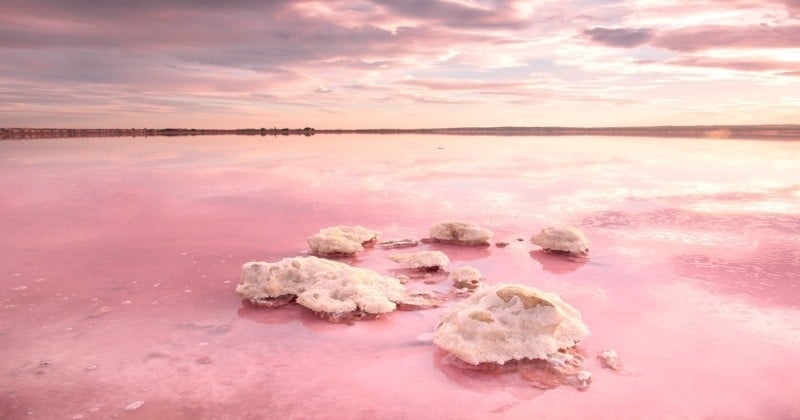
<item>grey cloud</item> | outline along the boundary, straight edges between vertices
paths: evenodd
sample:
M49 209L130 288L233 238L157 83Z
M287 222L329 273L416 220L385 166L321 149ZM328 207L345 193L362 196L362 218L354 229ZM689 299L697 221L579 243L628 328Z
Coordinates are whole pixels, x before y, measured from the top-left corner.
M404 16L441 23L453 27L480 27L484 28L503 27L511 29L520 28L530 25L530 21L515 16L511 1L505 0L494 1L494 6L490 9L482 9L469 7L455 3L437 0L373 0L373 2L384 6L393 12Z
M714 48L726 47L747 48L793 48L800 47L800 25L779 27L761 26L732 27L728 26L708 26L687 28L660 34L652 43L656 46L676 51L691 52Z
M649 29L615 28L611 28L595 27L584 31L585 35L589 36L592 41L609 46L631 48L641 45L649 41L653 36L653 31Z

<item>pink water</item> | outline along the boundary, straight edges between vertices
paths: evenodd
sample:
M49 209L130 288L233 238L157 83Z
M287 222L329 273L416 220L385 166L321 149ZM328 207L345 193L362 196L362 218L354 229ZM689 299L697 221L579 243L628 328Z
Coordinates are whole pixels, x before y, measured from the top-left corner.
M399 136L233 137L0 141L0 418L334 418L338 419L499 418L800 418L800 143L772 141L564 137L558 138ZM451 246L421 245L447 252L455 265L479 267L489 283L517 282L552 291L581 311L593 335L580 344L595 379L587 392L564 387L543 391L513 375L464 371L442 361L445 355L426 339L442 310L392 313L380 319L348 325L330 324L295 306L269 311L244 305L234 291L242 262L302 255L306 237L325 226L356 223L383 231L385 239L424 235L430 225L448 219L467 219L494 230L498 240L512 240L508 248L465 249ZM544 254L526 240L550 221L579 225L594 243L588 262ZM387 251L371 249L349 262L393 274ZM605 348L616 348L626 368L621 372L605 371L592 356ZM412 288L446 290L447 281L435 284L413 281ZM126 405L144 400L142 407L126 412Z

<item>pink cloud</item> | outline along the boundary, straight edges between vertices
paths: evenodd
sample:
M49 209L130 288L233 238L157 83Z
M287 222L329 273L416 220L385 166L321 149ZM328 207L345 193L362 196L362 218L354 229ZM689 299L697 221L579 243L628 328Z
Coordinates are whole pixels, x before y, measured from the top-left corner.
M789 26L776 27L766 26L747 26L743 27L719 26L705 26L688 28L660 33L653 38L652 45L677 51L691 52L715 48L788 48L800 46L800 24Z
M476 91L491 89L512 90L523 88L527 85L525 82L519 81L508 82L500 81L487 81L465 80L407 80L400 82L406 85L422 87L433 90L453 90Z
M584 0L489 1L477 0L280 0L274 1L148 0L125 2L7 0L0 15L0 119L0 125L50 124L55 121L84 125L95 120L111 125L145 122L172 121L169 126L198 121L215 127L260 124L263 117L318 125L305 116L350 127L390 122L416 125L414 114L422 121L457 121L458 117L500 125L534 115L546 124L549 118L562 118L549 112L528 112L532 109L580 108L585 103L636 104L644 115L664 115L649 97L652 86L681 82L692 67L741 69L742 93L772 88L760 73L785 77L799 71L791 53L784 62L756 52L765 49L797 49L800 45L799 0L703 0L647 6L645 2ZM580 123L594 111L580 112L569 109L565 117ZM707 16L724 16L723 20L708 21ZM732 54L713 54L722 48ZM604 80L601 86L588 80Z
M758 61L754 60L732 59L720 59L697 57L686 57L668 61L667 63L680 66L722 68L743 71L759 72L770 71L775 71L785 75L796 75L800 74L800 62L790 62L770 60L764 60Z

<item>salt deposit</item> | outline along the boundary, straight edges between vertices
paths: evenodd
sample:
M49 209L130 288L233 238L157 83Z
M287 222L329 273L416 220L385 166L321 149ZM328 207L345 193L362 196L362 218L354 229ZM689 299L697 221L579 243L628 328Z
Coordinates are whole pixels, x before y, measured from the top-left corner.
M453 282L453 286L458 289L477 289L481 284L481 274L478 269L470 266L464 266L455 269L449 274L448 279Z
M559 227L551 226L542 229L540 233L532 236L530 241L534 244L539 246L548 251L566 252L578 255L583 255L588 254L591 243L585 235L577 228L570 226L561 226Z
M455 221L448 221L436 225L430 228L429 233L432 240L440 242L463 245L478 246L482 246L489 245L493 235L491 231L471 222Z
M434 271L442 269L446 269L450 262L449 258L443 253L439 251L423 251L419 252L394 254L388 257L393 261L402 264L409 268L413 269L429 271Z
M313 254L322 255L352 255L364 250L364 245L374 243L380 235L380 232L375 231L359 226L342 226L338 226L321 229L319 232L308 238L307 242Z
M597 357L598 360L604 368L615 370L622 370L623 366L616 351L612 349L607 349L599 353Z
M261 262L250 262L243 265L241 279L235 290L256 305L274 306L291 302L295 296L297 303L323 315L334 316L333 320L344 319L343 316L354 313L381 314L396 310L396 302L403 302L406 296L404 286L395 278L387 277L368 269L353 267L346 264L317 257L303 257L285 258L275 263Z
M415 238L405 238L401 239L384 241L378 242L377 246L382 249L393 249L400 248L413 247L418 246L419 240Z
M503 364L509 361L527 359L549 359L561 349L570 348L590 334L587 326L582 322L580 313L571 306L561 300L559 296L522 285L500 284L477 290L474 295L444 312L434 334L434 342L440 347L469 364L492 363Z

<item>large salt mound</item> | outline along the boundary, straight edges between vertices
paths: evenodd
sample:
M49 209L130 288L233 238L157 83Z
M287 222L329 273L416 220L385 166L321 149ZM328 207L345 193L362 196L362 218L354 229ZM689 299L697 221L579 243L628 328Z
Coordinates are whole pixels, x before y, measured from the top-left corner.
M580 313L556 295L521 285L498 284L494 286L477 290L474 295L444 312L434 334L435 343L461 360L470 364L491 363L503 364L508 361L527 359L547 359L561 349L570 348L590 334L587 326L582 322Z
M235 289L239 294L258 305L274 306L272 302L288 303L292 299L287 297L296 296L297 303L318 313L343 314L354 312L361 312L369 314L380 314L390 312L396 309L396 302L403 302L406 297L404 286L397 279L384 276L372 270L354 267L335 261L310 256L304 257L285 258L275 263L259 262L250 262L243 265L240 283Z
M312 253L320 255L352 255L364 250L364 244L376 241L381 233L359 226L342 226L338 226L321 229L319 232L308 238L307 242Z
M446 254L439 251L420 251L422 252L402 253L394 254L388 257L394 262L402 264L409 268L419 270L433 271L441 269L446 269L450 262L450 261Z
M493 235L491 231L471 222L455 221L448 221L436 225L430 228L429 233L431 238L435 241L454 244L465 245L489 245Z
M540 233L532 236L531 241L533 244L541 246L545 250L551 251L566 252L579 255L584 255L588 253L591 243L585 235L577 228L569 226L563 226L557 227L552 226L542 229Z

